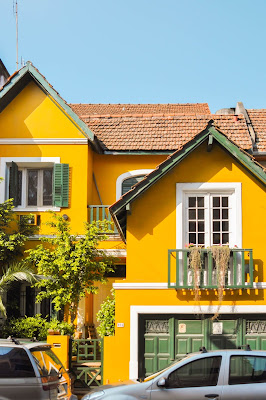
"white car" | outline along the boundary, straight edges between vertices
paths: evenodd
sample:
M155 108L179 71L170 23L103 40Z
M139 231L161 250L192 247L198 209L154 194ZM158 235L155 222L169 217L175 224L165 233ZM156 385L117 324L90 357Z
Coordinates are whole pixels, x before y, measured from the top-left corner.
M212 351L208 352L203 348L202 352L189 354L184 358L176 361L171 365L163 370L152 375L140 382L136 380L112 385L102 386L84 396L81 400L131 400L136 399L159 400L204 400L208 399L213 400L266 400L266 351L239 350L226 350Z

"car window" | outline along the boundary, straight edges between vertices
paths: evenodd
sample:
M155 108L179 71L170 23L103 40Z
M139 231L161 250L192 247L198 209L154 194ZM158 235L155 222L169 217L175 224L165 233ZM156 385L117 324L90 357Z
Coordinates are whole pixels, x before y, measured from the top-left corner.
M208 357L199 359L191 362L179 368L178 368L169 375L167 381L167 388L177 388L213 386L217 385L222 357L220 356L215 357Z
M244 384L257 383L261 383L266 382L266 357L258 356L245 356L237 355L230 357L230 366L229 381L229 385Z
M50 348L39 348L35 349L35 348L31 350L31 353L34 359L39 371L41 376L56 375L59 371L62 373L65 371L60 361Z
M35 373L31 362L27 353L24 349L20 348L8 347L0 347L0 378L18 378L35 377Z

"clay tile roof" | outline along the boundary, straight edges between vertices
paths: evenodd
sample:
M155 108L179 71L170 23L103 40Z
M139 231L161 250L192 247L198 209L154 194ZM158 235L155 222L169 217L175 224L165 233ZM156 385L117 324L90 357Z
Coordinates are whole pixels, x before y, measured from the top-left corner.
M81 118L85 118L94 115L100 115L104 116L111 115L131 115L136 114L140 115L147 114L174 114L172 115L181 114L211 114L209 107L207 103L198 103L192 104L189 103L185 104L70 104L74 112L76 112Z
M142 115L138 116L134 115L130 116L119 115L106 117L99 116L92 116L84 120L97 137L105 151L174 151L179 149L187 142L203 130L212 118L216 126L234 142L240 147L245 150L252 148L251 140L248 131L244 116L240 114L237 118L232 115L171 115Z
M266 109L250 109L245 111L247 111L247 112L255 132L256 138L256 142L254 148L255 151L264 152L266 152Z

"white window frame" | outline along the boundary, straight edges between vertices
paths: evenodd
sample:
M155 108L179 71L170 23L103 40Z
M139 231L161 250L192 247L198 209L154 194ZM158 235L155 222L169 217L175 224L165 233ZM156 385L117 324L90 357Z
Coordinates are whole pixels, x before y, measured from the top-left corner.
M199 195L209 193L226 194L230 195L230 199L232 208L230 214L230 230L231 232L229 246L232 247L236 246L242 249L242 186L240 182L216 182L212 183L206 182L200 182L196 183L177 183L176 186L176 248L179 249L183 248L186 244L186 222L185 210L186 198L188 194Z
M4 190L0 190L0 203L2 203L9 198L9 168L12 162L12 161L16 163L19 169L28 168L34 168L38 169L53 168L55 163L60 163L60 157L2 157L0 160L0 177L3 177L5 181L0 184L0 185L4 185ZM55 211L60 211L61 207L47 206L28 206L27 207L25 203L20 206L14 208L14 211L24 211L28 212L41 211L46 211L50 210ZM22 182L22 191L25 191L26 187L26 177L24 173L24 179ZM23 192L22 197L23 199Z
M117 178L116 183L116 200L118 200L122 195L122 185L123 181L129 178L134 177L141 175L146 175L155 170L153 169L141 169L137 170L133 170L122 174Z

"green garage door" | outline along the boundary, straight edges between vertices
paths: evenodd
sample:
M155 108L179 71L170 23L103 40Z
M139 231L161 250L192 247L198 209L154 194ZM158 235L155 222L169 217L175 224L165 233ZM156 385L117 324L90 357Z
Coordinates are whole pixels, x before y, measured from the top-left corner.
M152 316L143 316L140 320L139 355L139 377L145 377L165 367L175 359L188 353L198 351L204 345L207 350L228 349L232 349L249 344L253 350L266 350L266 320L258 317L248 320L240 316L236 319L231 316L223 316L218 320L212 321L210 316L205 316L201 319L193 318L190 316L181 316L165 315L155 318Z

